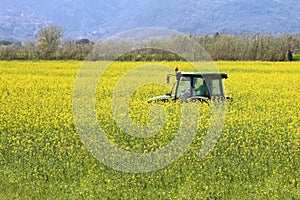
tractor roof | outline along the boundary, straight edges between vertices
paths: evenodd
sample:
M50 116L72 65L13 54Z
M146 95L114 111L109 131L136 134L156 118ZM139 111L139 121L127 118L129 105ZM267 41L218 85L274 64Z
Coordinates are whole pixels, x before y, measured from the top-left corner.
M209 79L215 79L222 78L226 79L228 78L227 74L223 73L211 72L177 72L177 76L192 77L201 77Z

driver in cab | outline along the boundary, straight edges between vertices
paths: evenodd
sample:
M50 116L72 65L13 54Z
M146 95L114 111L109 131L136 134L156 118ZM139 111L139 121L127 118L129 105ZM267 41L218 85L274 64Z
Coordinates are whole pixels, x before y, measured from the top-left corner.
M206 80L203 80L203 84L199 86L199 87L195 89L195 92L197 96L201 96L208 97L209 95L209 93L207 85L205 81Z

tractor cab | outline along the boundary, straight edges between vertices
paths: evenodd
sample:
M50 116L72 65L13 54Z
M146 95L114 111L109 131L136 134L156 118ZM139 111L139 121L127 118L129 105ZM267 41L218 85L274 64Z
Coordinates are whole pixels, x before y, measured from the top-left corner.
M171 74L167 75L167 82L169 83L172 76L176 76L176 80L170 93L165 95L152 98L149 99L148 102L159 101L168 102L166 101L175 100L188 101L188 100L205 102L208 103L208 100L223 99L221 100L230 99L230 97L226 97L223 84L222 79L228 79L227 74L222 73L206 72L178 72L177 67L175 70L175 75Z

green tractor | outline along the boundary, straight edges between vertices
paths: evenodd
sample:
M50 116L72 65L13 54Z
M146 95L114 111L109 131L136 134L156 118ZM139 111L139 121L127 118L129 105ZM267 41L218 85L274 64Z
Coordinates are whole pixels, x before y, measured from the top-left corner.
M225 95L224 87L222 80L228 78L227 74L223 73L207 72L178 72L178 67L175 68L175 75L169 74L167 77L167 83L170 83L170 77L175 76L176 80L173 86L171 92L166 94L167 95L159 96L148 99L148 103L161 101L164 102L174 101L178 100L183 101L198 101L202 102L209 103L210 100L215 101L231 100L233 99ZM173 93L174 87L175 89L175 93Z

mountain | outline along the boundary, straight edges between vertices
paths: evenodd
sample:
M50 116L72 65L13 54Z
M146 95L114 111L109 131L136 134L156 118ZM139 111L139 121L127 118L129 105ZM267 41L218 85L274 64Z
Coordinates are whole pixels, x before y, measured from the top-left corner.
M66 38L71 39L75 39L84 37L95 38L103 38L124 31L135 28L148 27L163 27L186 33L195 34L213 34L217 32L240 33L251 32L249 33L257 32L277 34L286 33L300 33L300 5L297 0L190 0L100 0L54 0L50 1L30 0L12 0L10 1L0 0L0 39L10 39L27 40L34 39L35 32L41 28L48 25L58 25L64 28Z

